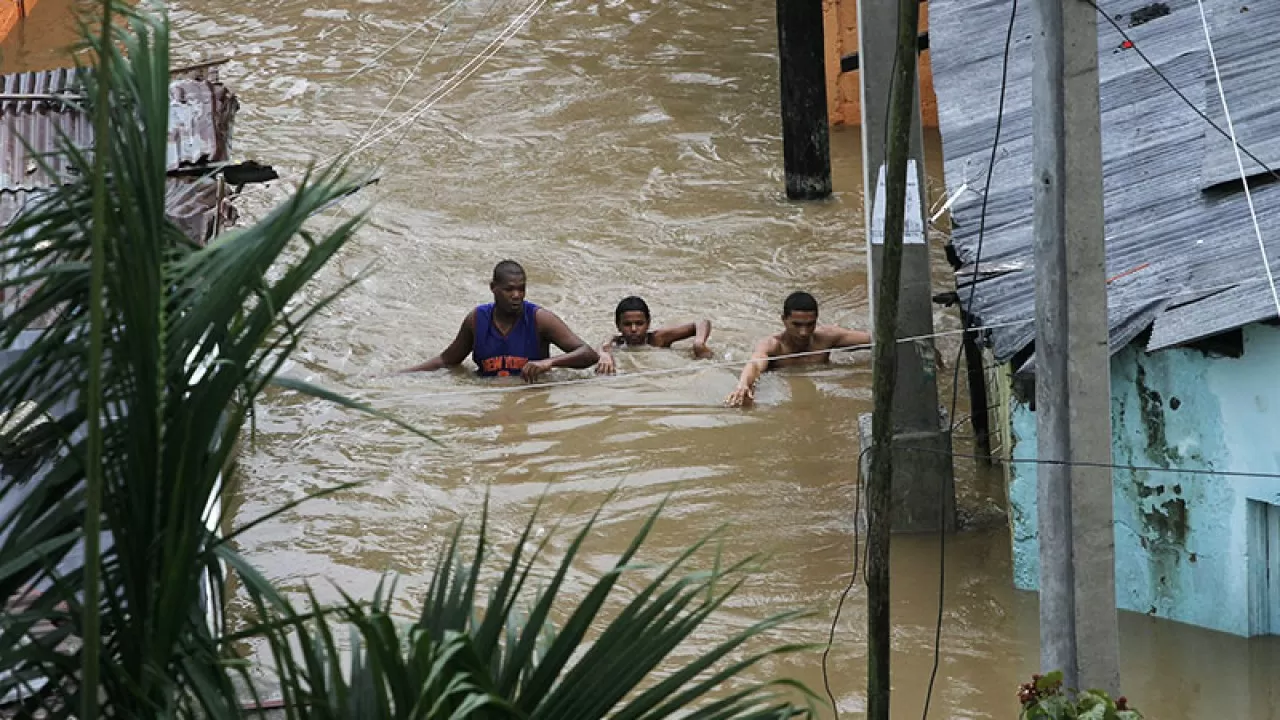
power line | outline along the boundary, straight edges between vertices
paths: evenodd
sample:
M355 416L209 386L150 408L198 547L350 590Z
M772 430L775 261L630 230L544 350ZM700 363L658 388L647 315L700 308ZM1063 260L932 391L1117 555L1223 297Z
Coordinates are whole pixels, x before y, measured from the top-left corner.
M1002 66L994 136L985 181L980 214L977 245L970 284L968 303L959 308L963 330L969 330L966 307L972 307L978 282L990 192L1003 124L1003 115L1008 82L1009 61L1018 5L1017 0L1012 0L1003 51ZM935 629L933 662L922 713L922 720L927 720L940 662L940 645L945 606L946 554L946 523L941 520L946 508L945 486L939 493L939 506L940 520L938 529L939 545L939 567L938 608ZM954 363L952 398L949 418L955 418L958 402L960 366L963 349L963 341L958 349Z
M1249 212L1260 250L1263 263L1278 317L1280 317L1280 297L1267 255L1267 249L1262 235L1242 159L1240 150L1222 82L1219 65L1214 50L1210 31L1202 0L1197 0L1204 33L1215 81L1228 129Z
M344 78L349 81L375 65L384 57L415 34L428 26L451 8L461 3L463 0L454 0L448 5L427 18L362 66Z
M872 446L868 446L861 451L858 457L855 487L855 500L853 530L853 555L854 561L852 573L848 584L841 594L833 615L828 639L821 660L821 664L824 686L828 697L831 702L835 720L839 720L839 714L838 705L831 688L828 673L828 657L832 648L840 614L847 597L856 583L859 566L859 556L860 534L858 528L858 518L861 512L862 478L861 470L864 457Z
M1274 178L1280 181L1280 173L1270 167L1253 153L1237 141L1203 111L1179 89L1154 61L1149 58L1112 15L1107 12L1093 0L1083 0L1090 5L1111 25L1170 90L1188 107L1192 110L1205 122L1225 138L1232 141L1233 145L1256 163Z
M1265 479L1280 480L1280 473L1201 469L1171 467L1063 460L1047 460L1036 458L1018 458L940 450L923 446L906 444L895 445L896 449L936 454L943 454L955 458L979 460L1009 464L1025 464L1082 467L1138 472L1156 473L1249 479Z
M397 131L410 125L427 112L441 100L473 75L490 59L546 4L547 0L532 0L528 6L522 11L482 50L452 77L445 81L442 85L395 120L387 124L380 133L362 142L358 142L344 152L324 158L320 164L324 164L344 156L351 156L385 139Z
M378 115L357 141L357 145L364 142L373 132L386 114L401 96L408 85L431 54L439 41L448 31L459 7L464 4L463 0L454 0L448 8L449 15L426 49L420 56L414 66L401 83L399 87L381 110ZM444 13L443 9L436 17ZM410 33L416 32L417 28Z

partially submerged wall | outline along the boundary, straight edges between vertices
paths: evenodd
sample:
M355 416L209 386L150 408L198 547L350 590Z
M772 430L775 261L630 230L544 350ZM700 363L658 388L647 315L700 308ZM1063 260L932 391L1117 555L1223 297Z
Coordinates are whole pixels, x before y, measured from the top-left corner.
M1280 502L1280 480L1207 475L1197 471L1280 473L1280 327L1257 324L1245 327L1242 357L1209 357L1197 349L1171 349L1148 355L1133 344L1112 357L1113 462L1120 465L1186 469L1192 472L1114 471L1117 603L1122 608L1238 635L1280 634ZM1014 462L1010 467L1009 501L1016 587L1037 590L1039 567L1036 506L1037 465ZM1035 415L1025 403L1012 402L1013 459L1036 458Z

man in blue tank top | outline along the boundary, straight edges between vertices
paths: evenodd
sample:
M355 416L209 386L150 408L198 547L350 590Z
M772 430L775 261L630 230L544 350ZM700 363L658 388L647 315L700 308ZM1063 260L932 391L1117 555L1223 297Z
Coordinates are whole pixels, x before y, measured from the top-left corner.
M553 367L586 368L593 366L598 360L597 352L583 341L553 312L525 300L526 274L522 266L512 260L504 260L495 266L490 286L495 301L478 306L467 315L452 343L438 355L420 365L406 369L405 372L428 371L459 365L470 353L481 376L492 377L520 376L527 382L532 382ZM553 343L564 353L551 358L549 348Z

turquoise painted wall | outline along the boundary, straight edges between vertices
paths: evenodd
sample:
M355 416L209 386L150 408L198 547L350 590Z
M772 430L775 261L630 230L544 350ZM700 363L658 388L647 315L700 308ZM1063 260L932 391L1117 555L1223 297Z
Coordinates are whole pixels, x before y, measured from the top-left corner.
M1244 328L1244 352L1241 358L1208 357L1198 350L1173 349L1148 355L1135 344L1125 348L1111 359L1113 455L1116 464L1188 469L1280 473L1280 328L1258 324ZM1114 472L1117 602L1121 608L1239 635L1249 635L1249 567L1246 513L1249 499L1280 505L1280 480L1218 477L1196 473ZM1039 568L1036 520L1036 465L1016 462L1011 465L1009 491L1015 586L1029 590L1037 589ZM1011 415L1014 460L1036 457L1035 414L1015 400Z

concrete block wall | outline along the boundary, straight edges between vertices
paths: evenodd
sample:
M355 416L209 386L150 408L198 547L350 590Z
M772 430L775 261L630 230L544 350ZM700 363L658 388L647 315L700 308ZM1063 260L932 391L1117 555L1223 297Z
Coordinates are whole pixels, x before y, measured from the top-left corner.
M1196 349L1171 349L1149 355L1133 344L1112 358L1113 461L1120 465L1183 469L1191 472L1114 471L1117 603L1123 609L1242 636L1280 633L1280 574L1274 571L1280 560L1280 479L1225 477L1207 471L1280 472L1280 327L1258 324L1245 327L1242 357L1210 357ZM1036 506L1037 465L1017 462L1010 465L1009 500L1016 587L1037 590L1039 565ZM1028 406L1013 399L1010 409L1014 459L1033 459L1036 455L1036 418Z

